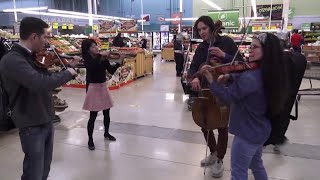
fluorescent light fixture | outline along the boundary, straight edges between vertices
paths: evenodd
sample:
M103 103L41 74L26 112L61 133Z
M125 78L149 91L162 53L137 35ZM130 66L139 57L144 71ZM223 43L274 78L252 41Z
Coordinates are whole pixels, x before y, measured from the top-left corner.
M142 20L141 19L137 20L137 22L146 22L146 20Z
M183 0L180 0L180 12L183 12Z
M195 21L199 18L182 18L183 21ZM181 19L179 18L166 18L165 21L178 21Z
M72 15L65 14L49 13L45 12L29 11L19 11L26 14L41 15L51 16L60 17L74 18L77 19L89 19L89 17L80 16Z
M251 19L252 20L265 19L265 17L244 17L246 18L241 17L238 19L243 20L243 19L250 20Z
M223 10L221 7L209 0L202 0L203 2L212 7L218 10Z
M251 4L254 15L254 17L257 17L257 9L256 0L251 0Z
M71 11L58 10L54 9L48 9L49 12L57 13L66 14L76 15L83 16L89 16L89 14L88 13L84 13ZM133 20L129 18L118 17L112 16L98 15L92 14L92 17L94 17L94 19L97 18L114 19L123 20Z
M3 12L17 12L15 11L20 12L25 10L28 11L35 11L46 10L49 8L46 6L42 7L37 7L23 8L9 9L4 9Z

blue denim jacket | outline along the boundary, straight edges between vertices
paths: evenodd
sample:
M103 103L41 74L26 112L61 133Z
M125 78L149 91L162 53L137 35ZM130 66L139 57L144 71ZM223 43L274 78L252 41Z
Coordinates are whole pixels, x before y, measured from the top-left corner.
M252 70L237 74L232 74L233 82L228 88L226 88L214 81L211 85L210 88L214 96L218 97L223 102L230 105L230 113L229 132L246 140L254 144L264 144L268 138L270 134L271 130L271 125L270 121L267 117L267 105L266 98L263 85L262 76L261 70L257 69L258 70Z

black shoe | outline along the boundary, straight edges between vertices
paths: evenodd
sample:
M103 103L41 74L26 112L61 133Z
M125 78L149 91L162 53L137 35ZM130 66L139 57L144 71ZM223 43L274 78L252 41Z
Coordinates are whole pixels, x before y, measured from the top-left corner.
M88 146L89 150L95 150L95 146L93 142L94 141L88 141Z
M109 134L106 134L105 132L104 136L105 138L111 141L116 141L116 138L113 136Z

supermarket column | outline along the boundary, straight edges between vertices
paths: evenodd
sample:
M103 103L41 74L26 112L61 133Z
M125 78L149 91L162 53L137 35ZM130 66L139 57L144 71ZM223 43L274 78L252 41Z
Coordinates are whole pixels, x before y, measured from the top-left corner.
M26 17L21 21L20 28L20 43L13 45L12 50L3 57L0 64L1 79L4 85L5 89L8 93L10 100L15 99L15 105L12 110L12 118L15 125L19 130L20 139L23 152L25 153L23 164L23 172L21 180L46 180L49 174L52 157L54 131L52 123L52 91L56 88L61 86L74 78L76 72L71 68L58 73L51 73L46 69L38 67L35 54L43 48L46 42L48 24L40 19L32 17ZM75 60L72 64L77 64L79 60Z

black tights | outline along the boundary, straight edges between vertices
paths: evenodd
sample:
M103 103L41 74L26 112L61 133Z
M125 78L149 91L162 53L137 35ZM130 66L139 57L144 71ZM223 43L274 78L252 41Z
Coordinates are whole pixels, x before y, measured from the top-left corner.
M96 118L98 114L98 112L96 111L90 111L90 117L87 125L87 129L89 140L93 141L93 137L94 125ZM105 137L107 135L109 135L110 118L110 109L105 109L107 110L103 110L104 120L105 134L104 132Z

